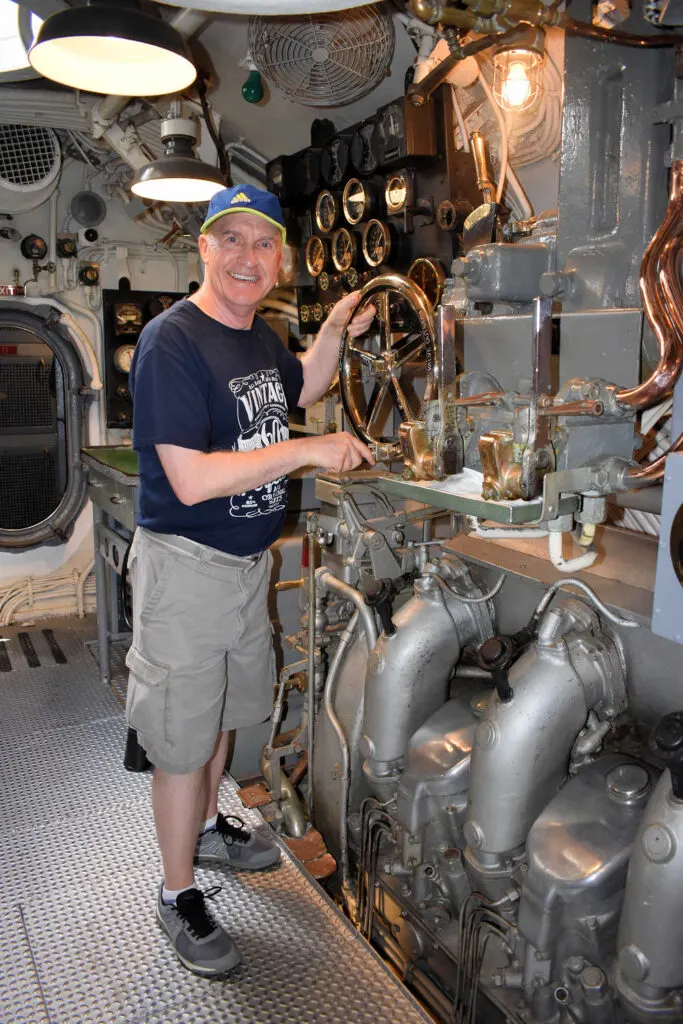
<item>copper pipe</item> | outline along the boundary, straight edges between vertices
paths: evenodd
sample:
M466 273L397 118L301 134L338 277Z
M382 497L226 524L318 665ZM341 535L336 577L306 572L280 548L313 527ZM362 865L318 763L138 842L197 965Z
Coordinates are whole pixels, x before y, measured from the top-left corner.
M570 34L592 39L598 41L640 48L658 48L675 46L683 42L683 36L679 34L663 34L642 36L613 29L602 28L596 25L578 21L563 14L557 22L558 26Z
M474 161L477 178L477 186L485 203L490 203L495 202L495 188L492 182L488 164L484 138L480 131L475 130L471 134L471 150Z
M683 215L683 161L678 161L673 165L670 201L664 221L650 243L641 264L640 289L644 310L658 340L659 358L657 365L648 379L636 387L619 391L616 397L620 403L634 409L641 409L651 405L673 388L680 374L683 361L683 298L678 267L683 249L683 233L681 226Z
M625 489L645 487L663 480L666 461L669 455L683 451L683 434L681 434L665 453L653 462L644 466L629 468L623 474L620 482Z

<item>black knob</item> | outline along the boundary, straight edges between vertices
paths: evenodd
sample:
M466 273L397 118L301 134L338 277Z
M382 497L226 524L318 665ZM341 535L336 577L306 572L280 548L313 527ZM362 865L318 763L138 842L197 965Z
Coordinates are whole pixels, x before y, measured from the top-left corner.
M657 723L650 740L650 748L666 765L670 769L673 794L678 799L683 799L683 712L677 711L665 716Z
M508 679L508 669L515 656L515 647L509 637L498 636L489 639L482 644L477 653L477 659L480 667L490 672L499 697L502 702L507 703L513 698L514 694Z
M368 606L377 610L385 635L390 636L396 632L396 628L392 620L393 600L396 592L391 579L384 578L374 580L366 587L365 600Z

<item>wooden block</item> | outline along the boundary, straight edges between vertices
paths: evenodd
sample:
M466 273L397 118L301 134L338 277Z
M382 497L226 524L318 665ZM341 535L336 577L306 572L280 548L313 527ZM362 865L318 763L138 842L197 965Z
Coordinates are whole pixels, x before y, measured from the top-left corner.
M306 863L324 856L327 852L324 841L320 833L315 829L311 828L303 838L295 838L283 836L285 842L295 855L302 861Z
M308 861L305 865L306 869L315 879L320 880L330 877L337 870L337 865L334 858L331 854L327 853L325 855L314 860Z
M238 792L240 799L245 807L252 809L262 806L271 802L271 795L261 783L255 783L242 788Z

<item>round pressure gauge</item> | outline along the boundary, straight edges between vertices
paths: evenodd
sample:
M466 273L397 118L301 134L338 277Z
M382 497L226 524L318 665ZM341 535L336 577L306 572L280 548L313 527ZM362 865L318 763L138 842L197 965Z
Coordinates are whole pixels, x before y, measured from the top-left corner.
M328 273L323 271L319 276L318 281L319 289L324 292L328 290L330 285L330 279Z
M373 143L373 137L375 130L375 121L368 121L359 128L352 138L350 148L351 163L357 172L364 175L371 174L378 168L378 160Z
M427 258L418 258L412 264L406 276L418 285L425 295L434 310L438 306L446 276L441 264L434 260Z
M402 213L409 201L409 181L406 174L399 172L387 178L385 189L385 198L388 215L392 215Z
M328 259L328 250L325 240L316 235L313 235L307 240L304 253L306 267L309 273L313 277L319 277L323 271Z
M316 152L311 149L306 149L299 157L295 165L294 176L299 191L306 196L312 196L318 187L320 174L320 161Z
M352 234L345 228L341 228L334 233L332 240L332 260L337 270L341 273L347 272L355 262L357 251L356 241Z
M126 374L130 372L133 355L135 350L135 346L131 344L125 344L118 347L114 352L113 357L114 365L119 372Z
M335 226L340 213L339 204L337 199L332 192L326 190L321 192L317 198L315 206L315 221L318 229L325 232L330 232Z
M143 310L141 306L135 303L120 303L115 305L116 334L124 334L137 333L142 329L143 323ZM155 314L161 312L161 309L157 309Z
M340 137L334 137L326 144L321 155L321 172L326 183L332 187L340 186L347 172L349 160L349 150L346 141Z
M355 267L350 267L345 276L345 280L348 287L352 290L358 287L359 283L359 276L358 272Z
M373 219L366 224L363 234L362 247L364 257L367 264L374 268L378 267L387 262L390 254L392 245L390 232L388 226L379 220Z
M369 188L357 178L350 178L345 187L343 194L343 209L345 218L349 224L356 225L366 218L370 212L372 201L372 195Z

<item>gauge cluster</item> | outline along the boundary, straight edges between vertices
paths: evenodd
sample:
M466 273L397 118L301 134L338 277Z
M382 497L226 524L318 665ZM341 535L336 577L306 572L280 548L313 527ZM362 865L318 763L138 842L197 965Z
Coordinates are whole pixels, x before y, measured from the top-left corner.
M170 307L182 297L182 293L165 293L141 291L104 289L102 293L103 311L105 370L105 393L107 428L129 429L132 425L132 401L129 388L129 372L139 335L146 323Z
M424 290L433 309L438 303L452 258L461 254L462 222L480 201L471 154L455 151L451 89L442 87L419 109L402 97L379 108L375 114L348 128L315 139L317 145L273 160L266 166L267 187L279 197L287 218L288 237L299 246L299 263L295 281L301 333L315 333L338 298L390 269L408 275Z

